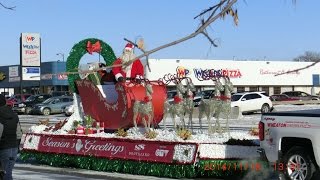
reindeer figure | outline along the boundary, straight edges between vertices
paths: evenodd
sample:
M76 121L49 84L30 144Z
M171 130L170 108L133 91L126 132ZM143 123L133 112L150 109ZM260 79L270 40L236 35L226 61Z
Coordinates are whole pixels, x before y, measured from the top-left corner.
M225 118L226 116L226 125L224 129L224 131L227 131L229 138L230 136L229 123L229 119L231 112L231 93L233 90L233 86L232 82L231 82L229 77L225 76L227 77L224 77L225 82L224 89L224 98L222 99L222 103L221 114L222 112Z
M215 86L214 95L211 99L201 99L198 109L199 109L199 119L200 129L202 129L202 116L205 114L207 118L208 124L208 133L210 134L215 132L216 131L212 129L211 118L217 111L217 109L220 105L220 99L218 99L216 98L221 96L221 94L220 92L224 90L224 88L220 81L216 78L215 77L211 79L211 80L215 82ZM216 121L216 126L218 123L218 127L220 128L220 124L219 121Z
M219 89L219 93L218 91L215 91L213 99L215 106L216 110L214 114L215 120L215 126L213 132L223 133L222 132L222 131L220 123L220 115L222 107L222 100L221 91L223 91L225 90L223 85L220 80L220 78L215 78L216 81L215 88L217 88Z
M140 115L142 118L144 125L147 131L149 131L151 126L151 122L153 119L154 111L153 113L152 96L153 90L151 84L144 81L145 83L145 85L146 95L142 101L136 100L135 101L133 105L133 111L134 115L133 116L133 120L135 128L137 128L137 124L136 120L138 115ZM147 116L148 121L147 123L146 118Z
M186 84L186 98L184 100L184 110L185 114L189 115L188 127L191 126L191 130L193 131L193 127L192 118L194 107L194 101L193 103L194 98L193 91L195 91L196 90L193 83L192 82L191 78L186 78L187 83Z
M165 102L164 107L164 115L163 122L164 120L164 125L166 128L166 124L165 121L168 114L170 114L174 124L174 128L176 129L177 127L176 120L175 122L175 118L177 115L180 119L180 123L178 123L184 127L185 127L184 116L184 102L183 95L186 91L180 80L175 80L176 85L177 93L174 98L173 104L171 104L167 101Z

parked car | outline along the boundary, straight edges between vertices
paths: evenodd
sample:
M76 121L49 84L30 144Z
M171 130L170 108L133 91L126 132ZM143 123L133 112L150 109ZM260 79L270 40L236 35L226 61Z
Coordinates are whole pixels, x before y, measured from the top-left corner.
M242 113L259 112L263 113L270 112L273 110L273 105L270 99L266 94L265 92L243 92L241 93L236 93L231 96L231 107L239 107L239 108Z
M31 96L31 94L15 94L17 95L12 95L10 98L6 100L6 105L12 107L13 107L15 103L25 102L27 98Z
M33 106L32 113L39 114L48 115L56 113L63 113L66 106L73 104L73 97L71 96L58 96L56 97L52 97L46 100L39 104L36 104Z
M214 89L207 89L209 90L205 90L201 91L201 95L204 99L208 99L212 98L214 91Z
M74 112L74 104L72 104L67 106L66 106L64 110L65 116L71 116Z
M66 117L67 116L71 116L74 112L74 104L72 104L70 105L65 107L64 112ZM81 101L80 104L80 109L81 107L83 112L83 107Z
M320 100L320 97L318 96L311 95L305 92L299 91L290 91L286 92L281 93L287 95L290 97L294 98L298 98L300 100Z
M291 97L287 96L289 95L283 94L275 94L270 96L271 101L295 101L300 100L299 98Z
M194 101L195 107L198 107L200 103L201 99L210 99L212 97L214 90L210 89L211 90L204 90L197 93L196 94L194 98Z
M52 96L48 94L39 94L37 95L32 95L25 100L27 101L23 102L15 103L12 109L14 112L28 114L31 112L33 105L40 103L41 103Z
M71 96L70 92L68 91L55 91L51 92L51 94L53 97L60 96Z

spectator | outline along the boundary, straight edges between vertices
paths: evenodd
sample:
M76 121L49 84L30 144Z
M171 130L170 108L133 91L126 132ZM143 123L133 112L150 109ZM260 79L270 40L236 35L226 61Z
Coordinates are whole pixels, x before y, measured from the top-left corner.
M14 113L10 108L6 106L6 101L4 96L0 94L0 123L3 127L3 130L2 135L0 139L0 161L3 168L5 172L4 179L5 180L12 180L12 172L17 156L18 151L17 132L17 128L19 121L18 115Z

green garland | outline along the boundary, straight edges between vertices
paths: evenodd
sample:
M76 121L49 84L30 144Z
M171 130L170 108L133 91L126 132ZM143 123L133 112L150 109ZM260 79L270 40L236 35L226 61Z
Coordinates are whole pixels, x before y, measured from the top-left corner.
M89 41L93 44L97 42L98 41L100 41L101 47L101 54L107 66L112 65L113 63L116 59L116 57L112 49L109 45L102 41L98 39L94 38L90 38L83 40L76 44L75 44L71 50L67 59L67 72L77 72L78 70L79 63L83 55L87 53L86 47L87 45L88 40ZM78 74L69 74L68 76L68 80L70 87L71 88L73 92L77 92L74 81L80 78Z
M62 154L45 153L26 151L22 151L19 158L23 161L28 161L33 160L38 163L58 167L71 167L92 170L108 172L129 173L127 174L145 175L174 178L183 178L206 177L230 177L234 176L241 177L253 172L258 177L265 173L268 166L266 162L257 160L201 160L195 165L170 164L123 160L112 160L104 158L99 158L92 156L77 156Z
M46 164L51 166L62 167L72 167L100 171L113 172L134 174L141 175L146 175L162 177L179 178L192 178L196 176L196 173L193 165L175 165L158 163L154 163L124 160L111 160L104 158L99 158L91 156L75 156L63 154L54 154L34 152L30 152L22 151L20 157L21 160L26 161L32 159L41 164Z

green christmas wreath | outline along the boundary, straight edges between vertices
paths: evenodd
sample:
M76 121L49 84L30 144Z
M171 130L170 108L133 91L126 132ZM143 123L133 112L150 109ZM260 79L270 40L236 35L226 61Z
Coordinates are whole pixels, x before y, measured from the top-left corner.
M92 45L99 41L101 45L101 48L100 53L102 56L107 66L112 65L113 63L116 59L116 57L112 49L109 45L102 41L98 39L94 38L89 38L83 40L76 44L75 44L71 50L67 59L67 72L78 72L79 63L81 59L87 52L87 44L89 41ZM77 93L77 91L74 81L80 78L79 74L68 74L68 79L69 85L72 91Z

